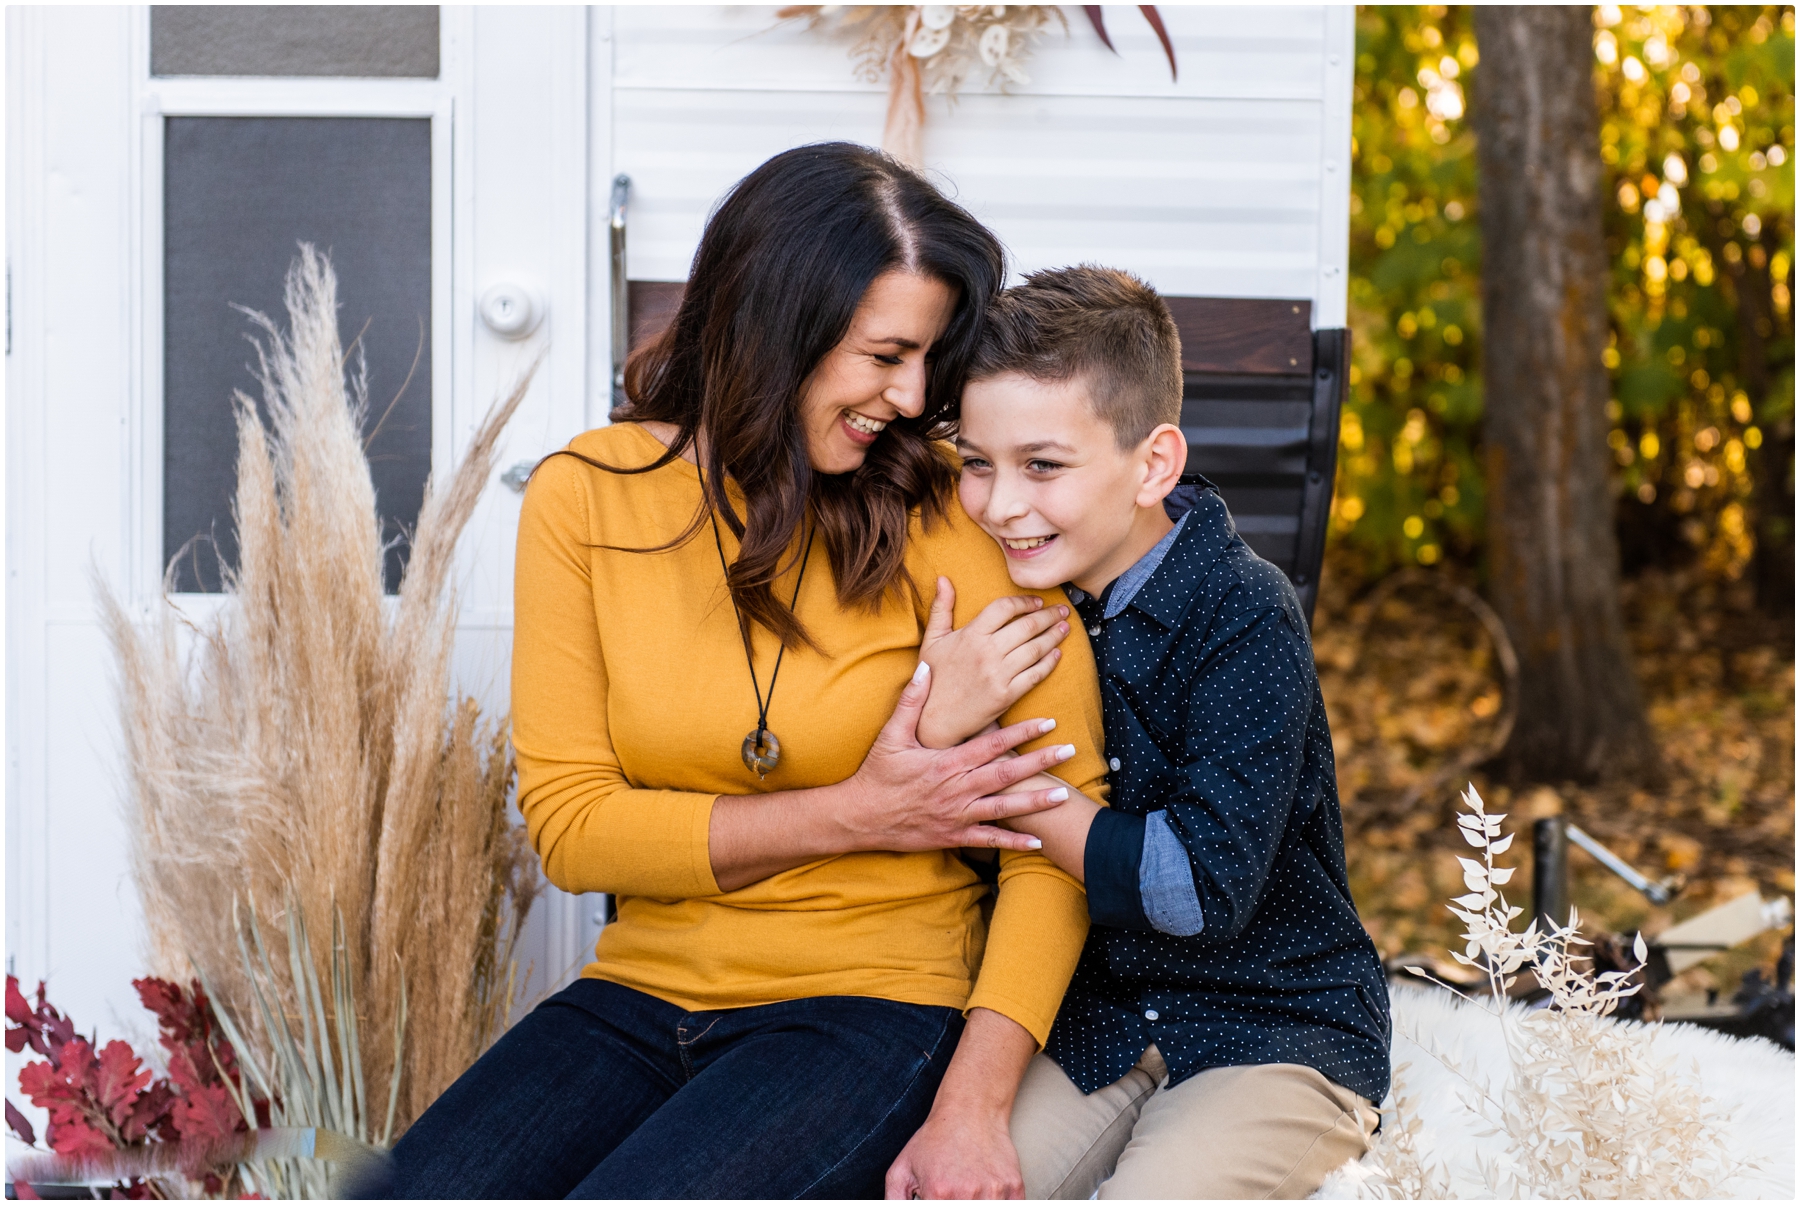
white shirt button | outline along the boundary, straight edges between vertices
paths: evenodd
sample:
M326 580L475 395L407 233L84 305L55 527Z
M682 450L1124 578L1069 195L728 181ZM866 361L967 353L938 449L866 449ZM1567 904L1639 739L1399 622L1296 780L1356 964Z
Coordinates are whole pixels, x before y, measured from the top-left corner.
M1153 1022L1159 1019L1159 1014L1157 1010L1153 1009L1147 1009L1144 1013L1145 1019Z
M1102 629L1100 625L1098 624L1091 626L1088 630L1088 634L1091 636L1097 636L1101 634Z
M1112 757L1109 761L1110 769L1116 772L1121 769L1121 763L1120 759L1116 757Z

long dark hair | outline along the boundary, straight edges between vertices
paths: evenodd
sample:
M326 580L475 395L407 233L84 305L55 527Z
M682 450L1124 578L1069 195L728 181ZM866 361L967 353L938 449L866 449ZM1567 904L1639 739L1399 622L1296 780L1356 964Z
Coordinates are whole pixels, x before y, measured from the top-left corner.
M892 590L913 586L903 565L910 514L919 509L928 523L942 517L954 491L954 471L932 443L949 432L984 313L1004 282L1004 249L989 231L925 180L887 155L853 143L806 145L774 156L737 184L711 215L698 249L682 303L669 329L626 364L626 403L613 411L614 421L660 421L674 425L680 434L657 461L633 469L598 464L609 471L646 472L672 462L706 432L700 451L704 482L701 504L687 530L660 549L680 545L716 516L740 539L740 552L726 579L742 621L759 623L788 645L812 643L805 628L771 587L810 508L831 563L841 603L874 608ZM833 476L812 471L799 409L804 383L824 357L845 337L859 302L877 276L898 268L940 280L957 292L956 309L928 370L925 409L918 419L898 418L887 426L856 471ZM728 476L743 491L746 514L738 515L723 486Z

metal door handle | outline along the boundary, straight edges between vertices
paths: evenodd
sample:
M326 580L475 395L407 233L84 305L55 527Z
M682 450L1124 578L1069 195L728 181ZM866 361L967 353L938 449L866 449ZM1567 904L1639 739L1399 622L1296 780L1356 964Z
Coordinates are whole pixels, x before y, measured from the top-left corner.
M615 176L612 187L610 207L611 293L611 339L613 374L613 405L624 404L624 369L629 350L629 293L626 258L626 221L631 189L631 178L622 173Z
M490 286L479 299L478 310L483 321L496 335L509 340L521 340L533 333L541 322L546 308L542 300L529 286L513 281L503 281Z

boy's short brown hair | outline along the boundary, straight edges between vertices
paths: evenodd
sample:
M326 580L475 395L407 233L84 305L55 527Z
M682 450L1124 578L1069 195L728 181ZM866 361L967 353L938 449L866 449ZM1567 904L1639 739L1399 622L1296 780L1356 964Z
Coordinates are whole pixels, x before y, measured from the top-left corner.
M1094 413L1111 427L1121 450L1136 446L1160 423L1179 423L1183 390L1179 331L1167 306L1153 288L1129 272L1089 265L1029 273L1024 283L1004 291L988 311L968 377L971 382L1012 372L1045 383L1085 378Z

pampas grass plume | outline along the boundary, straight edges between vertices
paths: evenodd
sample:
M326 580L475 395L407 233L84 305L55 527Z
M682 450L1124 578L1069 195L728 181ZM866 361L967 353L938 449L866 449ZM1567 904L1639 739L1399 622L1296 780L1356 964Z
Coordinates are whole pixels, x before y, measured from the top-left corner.
M274 910L263 927L274 965L289 964L288 933L341 934L341 948L308 954L341 961L354 1028L362 1033L360 1078L384 1104L397 1074L397 1135L498 1035L514 996L513 945L538 886L534 860L506 811L513 770L504 717L489 716L449 687L456 610L449 581L456 544L493 469L499 435L525 396L531 373L491 409L448 479L429 484L397 599L384 598L382 530L361 433L368 401L360 359L348 366L337 330L335 277L325 258L304 244L286 280L287 331L256 313L262 406L236 395L238 466L234 513L240 552L213 616L190 623L167 599L140 625L104 586L99 591L119 676L136 883L146 917L155 972L178 980L197 967L264 1067L277 1061L239 945L238 906L283 900L300 925ZM303 985L290 976L260 984L284 1017L304 1015ZM391 1042L405 995L407 1019L401 1066ZM320 961L306 972L327 983L339 968Z

